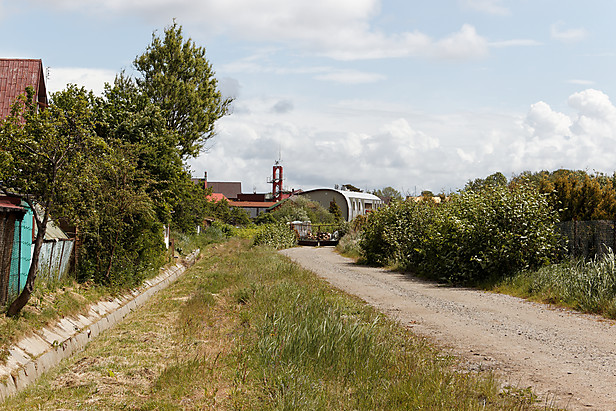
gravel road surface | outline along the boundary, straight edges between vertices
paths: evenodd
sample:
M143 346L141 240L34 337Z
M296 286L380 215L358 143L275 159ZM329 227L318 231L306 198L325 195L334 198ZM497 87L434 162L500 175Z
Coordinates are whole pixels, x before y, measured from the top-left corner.
M355 265L353 261L336 254L331 247L299 247L280 251L285 255L347 293L353 294L412 329L417 334L431 338L454 354L466 358L469 369L491 369L497 373L505 384L522 388L531 387L544 403L568 409L616 410L616 322L535 303L509 296L461 288L451 288L382 269Z

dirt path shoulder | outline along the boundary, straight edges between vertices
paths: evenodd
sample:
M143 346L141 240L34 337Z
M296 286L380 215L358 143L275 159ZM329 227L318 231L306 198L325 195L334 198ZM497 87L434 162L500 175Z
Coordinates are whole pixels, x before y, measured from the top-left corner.
M530 302L514 297L460 288L451 288L382 269L355 265L352 260L342 257L329 248L297 247L281 252L343 291L356 295L383 312L398 320L402 325L411 327L418 334L434 339L453 353L468 360L469 368L491 369L501 376L504 383L522 388L531 387L543 400L551 405L571 409L616 410L616 322Z

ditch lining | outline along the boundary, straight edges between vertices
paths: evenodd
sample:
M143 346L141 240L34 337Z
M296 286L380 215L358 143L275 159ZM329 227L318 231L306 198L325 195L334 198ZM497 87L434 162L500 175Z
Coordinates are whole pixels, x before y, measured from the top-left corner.
M4 365L0 365L0 399L5 399L17 393L33 382L43 374L59 364L64 359L82 350L93 339L122 320L129 313L141 306L154 294L169 285L179 277L186 269L194 264L201 250L197 249L175 265L165 270L158 276L145 282L142 286L114 299L103 300L91 305L88 314L64 318L55 324L36 331L31 336L24 338L9 350L9 355Z

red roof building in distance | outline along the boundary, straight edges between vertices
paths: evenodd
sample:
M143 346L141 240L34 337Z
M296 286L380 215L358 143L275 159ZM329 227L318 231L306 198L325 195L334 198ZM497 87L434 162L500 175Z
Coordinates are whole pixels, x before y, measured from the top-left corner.
M44 107L48 104L46 87L42 61L39 59L6 59L0 58L0 119L7 117L10 113L12 105L20 94L26 94L26 89L29 85L34 89L35 95L35 99L38 103L39 107Z
M228 201L228 199L224 194L220 193L210 193L206 198L208 201L217 202L224 200Z

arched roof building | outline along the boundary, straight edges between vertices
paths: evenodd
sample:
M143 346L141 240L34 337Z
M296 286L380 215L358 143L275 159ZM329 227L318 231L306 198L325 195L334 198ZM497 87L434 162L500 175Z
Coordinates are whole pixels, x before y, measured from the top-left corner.
M317 202L327 209L329 209L331 201L335 201L341 211L342 217L347 221L353 220L356 216L365 214L382 206L385 203L378 197L371 194L360 192L346 191L328 188L321 188L304 191L299 195L305 196L311 200Z

